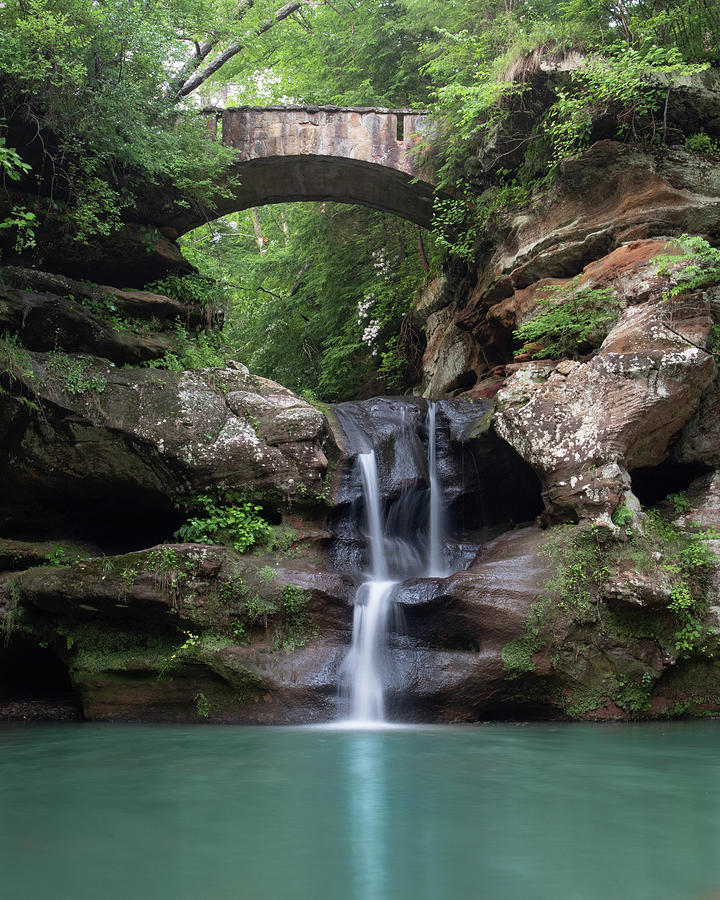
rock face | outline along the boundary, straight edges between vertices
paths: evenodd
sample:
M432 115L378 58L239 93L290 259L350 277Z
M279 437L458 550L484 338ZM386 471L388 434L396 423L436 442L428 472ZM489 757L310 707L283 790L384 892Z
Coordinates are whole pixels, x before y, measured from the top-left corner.
M657 253L674 252L670 238L684 233L701 234L712 240L720 235L720 168L716 161L679 150L666 151L656 157L607 139L596 144L580 156L563 164L555 186L529 208L508 217L506 236L493 247L475 274L476 285L428 318L428 346L422 390L425 396L439 396L459 381L466 389L483 377L488 367L506 363L513 350L512 330L532 311L536 292L555 279L579 278L578 287L606 285L633 304L646 299L655 272L649 263Z
M196 328L204 322L205 314L199 307L181 303L169 297L144 291L121 291L109 287L90 285L62 276L15 267L6 267L2 272L2 285L0 289L0 332L17 335L27 349L47 352L59 347L69 353L90 353L118 365L127 364L134 365L161 358L168 352L179 353L181 343L175 327L178 322L187 328Z
M86 718L165 721L210 720L215 721L293 723L334 717L336 673L351 624L348 597L352 587L347 578L325 572L312 562L308 541L297 536L282 552L241 556L224 547L166 544L136 553L112 557L83 559L63 568L33 568L13 577L13 601L22 608L16 628L41 638L67 666Z
M624 502L632 504L629 471L634 468L659 465L667 456L668 443L692 417L703 392L715 375L715 363L706 346L712 324L708 305L699 300L697 306L646 304L629 308L590 362L560 362L545 380L526 378L526 365L512 375L498 395L495 428L542 475L547 512L557 518L568 512L609 525L611 512Z
M114 368L103 360L84 356L27 353L24 361L27 368L0 398L0 411L9 438L2 450L0 469L12 485L6 500L27 500L35 494L120 497L124 491L176 500L216 488L241 490L258 489L271 501L320 491L327 462L321 445L327 436L324 415L277 384L229 369L178 373L161 370Z

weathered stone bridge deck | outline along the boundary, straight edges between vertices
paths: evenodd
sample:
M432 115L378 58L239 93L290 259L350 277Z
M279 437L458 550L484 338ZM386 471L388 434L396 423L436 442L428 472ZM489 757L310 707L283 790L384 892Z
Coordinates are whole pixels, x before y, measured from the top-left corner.
M212 211L215 216L262 205L293 201L334 201L359 204L398 215L424 227L431 226L434 188L431 174L421 164L415 151L423 137L432 132L432 126L425 113L406 109L352 108L308 106L267 106L208 110L211 132L237 151L236 172L242 181L231 197L220 200ZM167 222L181 233L202 223L189 214L181 221Z

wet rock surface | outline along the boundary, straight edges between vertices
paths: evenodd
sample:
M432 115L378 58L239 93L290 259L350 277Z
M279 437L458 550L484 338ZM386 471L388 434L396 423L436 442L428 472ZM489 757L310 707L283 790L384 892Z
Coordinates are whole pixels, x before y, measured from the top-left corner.
M184 721L208 718L214 721L292 723L333 718L338 670L350 630L352 581L311 562L302 539L282 553L238 554L225 547L187 544L164 545L121 556L84 559L65 567L32 568L14 575L11 585L2 585L5 606L13 609L17 632L45 645L66 667L84 717L96 720ZM15 697L0 704L0 715L29 714Z

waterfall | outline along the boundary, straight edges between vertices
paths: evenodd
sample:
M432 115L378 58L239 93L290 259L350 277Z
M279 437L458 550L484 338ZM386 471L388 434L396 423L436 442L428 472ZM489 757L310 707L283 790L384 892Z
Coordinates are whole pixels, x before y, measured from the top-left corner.
M381 661L387 634L387 621L390 610L392 590L396 582L370 580L361 586L355 601L352 647L346 661L348 671L352 677L350 699L350 718L354 723L384 722L384 685Z
M381 499L379 480L376 459L374 451L358 454L358 463L361 473L365 500L367 520L367 534L371 560L370 573L373 581L386 581L388 576L382 522Z
M379 723L385 721L385 694L392 675L391 656L388 646L389 632L399 632L393 599L396 587L406 579L447 576L449 568L445 553L446 534L442 484L438 473L437 412L435 404L409 406L378 400L376 413L380 422L377 430L352 416L352 404L334 407L346 436L356 450L354 469L348 478L351 492L360 502L365 562L362 581L355 595L351 646L341 668L341 688L346 700L347 717L354 725Z
M441 490L437 468L437 445L436 404L431 401L428 407L427 421L428 437L429 514L429 525L428 570L427 574L431 577L442 577L448 574L443 548L444 532L444 514Z
M390 611L392 590L396 582L389 581L382 515L382 503L375 451L358 454L357 461L361 474L366 515L367 541L370 558L369 579L359 587L355 600L352 645L344 664L344 669L349 682L350 718L354 723L384 721L384 682L382 670L382 658L387 638L387 622Z

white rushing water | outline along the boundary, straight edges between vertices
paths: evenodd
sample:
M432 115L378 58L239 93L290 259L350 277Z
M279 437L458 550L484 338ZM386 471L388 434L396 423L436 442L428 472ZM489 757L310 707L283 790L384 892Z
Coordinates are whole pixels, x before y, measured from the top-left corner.
M428 531L426 540L420 535L417 547L410 547L407 541L388 537L376 457L374 450L358 453L357 464L361 478L365 512L366 540L369 553L369 566L366 580L358 589L355 600L352 641L350 650L343 664L342 674L349 698L349 724L371 726L385 721L385 700L388 630L393 607L393 592L398 582L391 579L390 570L400 579L417 576L418 549L425 550L420 577L441 577L449 573L444 553L444 516L441 486L437 470L436 407L431 402L427 413L429 490ZM388 548L392 557L388 560Z
M437 469L437 441L436 418L436 404L431 401L428 407L427 421L428 437L428 464L429 486L429 522L428 577L442 577L448 574L443 548L444 536L444 513L442 499L442 492Z
M387 623L391 606L391 595L395 582L389 580L383 528L382 501L376 459L374 451L358 454L357 463L361 472L366 514L367 540L370 553L369 579L359 588L355 601L352 645L344 664L350 687L350 720L356 723L384 721L384 682L381 662L387 638Z

